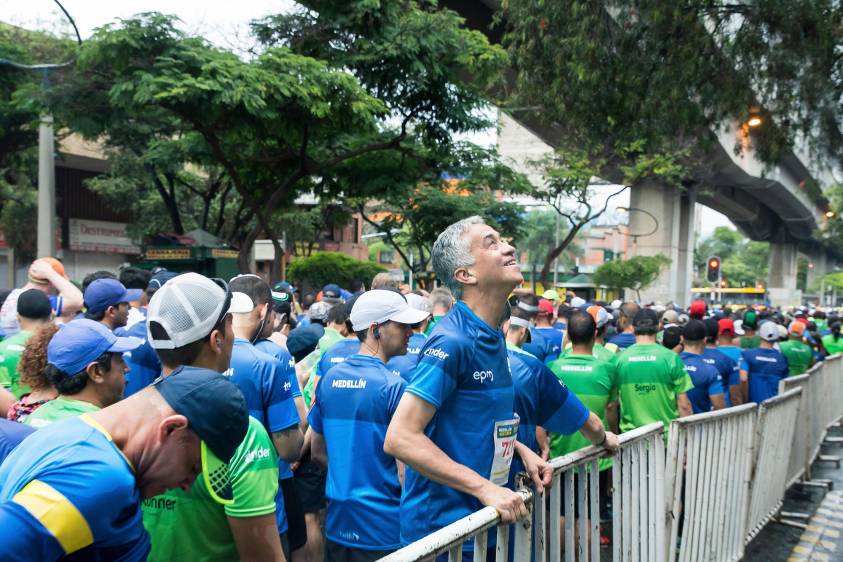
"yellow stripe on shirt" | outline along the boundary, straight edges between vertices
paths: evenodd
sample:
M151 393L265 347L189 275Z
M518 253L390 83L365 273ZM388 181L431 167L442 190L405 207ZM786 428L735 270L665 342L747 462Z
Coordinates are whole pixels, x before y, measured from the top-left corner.
M22 506L50 532L60 544L66 555L79 550L93 543L93 537L92 532L84 516L66 497L49 485L39 480L33 480L12 498L12 501Z

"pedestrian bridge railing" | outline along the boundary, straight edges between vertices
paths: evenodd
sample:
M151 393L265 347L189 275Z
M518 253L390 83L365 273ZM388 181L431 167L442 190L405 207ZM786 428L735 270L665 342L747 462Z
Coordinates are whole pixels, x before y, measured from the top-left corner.
M671 421L667 451L664 446L662 423L653 424L619 435L620 449L611 466L612 530L612 562L730 562L742 559L745 545L771 521L798 515L780 513L786 490L794 484L811 484L811 464L817 460L837 460L820 454L821 445L842 440L828 437L827 429L840 422L843 412L843 355L832 356L803 374L780 381L779 395L757 405L752 403ZM599 461L608 455L601 448L589 447L552 460L554 485L542 494L520 489L531 516L517 524L502 525L495 508L486 507L382 559L389 562L411 562L431 560L447 553L449 562L461 562L466 543L473 541L475 562L487 562L487 540L491 532L497 536L495 562L600 562L600 522Z

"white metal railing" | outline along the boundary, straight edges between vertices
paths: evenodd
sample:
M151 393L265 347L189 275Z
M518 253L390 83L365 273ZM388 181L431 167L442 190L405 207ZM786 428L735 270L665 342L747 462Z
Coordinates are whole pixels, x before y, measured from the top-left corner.
M704 560L723 562L738 561L743 554L752 452L752 443L756 414L756 404L750 403L737 407L680 418L671 422L665 474L667 495L666 512L667 560L685 562Z
M788 484L788 454L794 443L796 421L800 413L801 389L796 388L764 401L759 408L753 447L752 475L750 481L749 506L745 544L749 542L780 510Z
M810 411L813 406L810 401L811 395L808 385L810 373L786 378L779 382L779 393L784 394L795 389L800 390L800 401L799 410L801 414L796 419L794 428L795 434L800 437L792 441L789 453L787 476L787 487L791 486L809 474L810 456L813 445L809 431L812 426L809 419L811 415Z
M486 507L383 558L380 562L410 562L431 560L447 552L449 562L461 562L465 545L473 540L474 561L486 562L488 534L493 527L497 533L495 562L508 562L510 555L517 562L543 561L600 562L598 461L609 454L600 447L588 447L552 460L553 472L552 487L543 494L534 494L527 490L520 490L530 512L529 519L510 525L500 524L500 517L494 508ZM613 506L614 558L616 562L647 560L662 562L664 549L663 500L663 473L664 469L663 424L659 422L619 435L620 450L613 464L614 501ZM561 528L564 515L564 532Z

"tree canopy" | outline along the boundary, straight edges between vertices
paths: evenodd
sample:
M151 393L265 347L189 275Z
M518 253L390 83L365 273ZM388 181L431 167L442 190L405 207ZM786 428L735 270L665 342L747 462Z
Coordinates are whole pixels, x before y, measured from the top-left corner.
M241 247L240 266L246 268L252 244L261 233L276 242L281 227L274 215L287 209L298 195L310 193L327 202L375 193L386 196L385 187L402 190L406 199L408 185L421 181L431 169L443 169L454 135L488 126L479 109L485 106L484 89L497 78L507 58L502 48L491 46L482 34L465 29L456 14L422 2L406 0L387 2L315 2L309 7L254 23L254 32L262 44L253 58L246 60L179 30L174 19L157 13L143 14L103 28L81 47L75 69L50 91L50 104L73 128L87 137L103 139L120 161L113 176L93 184L103 193L140 192L125 202L144 206L157 193L175 231L184 229L184 210L196 222L228 228L229 238ZM383 160L403 169L400 181L369 176L361 178L358 170L376 167ZM475 178L484 175L475 167Z
M651 285L656 280L663 269L671 264L671 260L662 254L653 256L636 256L626 260L614 260L603 264L596 269L594 275L594 280L596 284L612 288L629 289L635 292L639 302L641 298L640 291Z
M609 177L621 167L663 154L686 166L687 181L706 171L691 164L688 151L716 141L708 132L730 119L744 124L753 112L766 120L753 135L754 145L763 161L773 162L798 139L805 139L821 160L841 164L843 61L840 56L843 9L834 0L766 0L730 3L695 0L680 3L656 0L623 3L568 0L549 2L510 0L501 4L500 19L514 67L516 106L541 106L541 118L559 128L562 147L587 150L605 171L600 177Z
M701 281L705 279L708 258L715 256L721 258L721 276L728 286L735 287L754 287L758 282L766 285L768 274L769 250L769 243L747 240L745 236L730 227L717 227L710 236L700 241L695 251L695 270L703 286L708 286L708 281Z

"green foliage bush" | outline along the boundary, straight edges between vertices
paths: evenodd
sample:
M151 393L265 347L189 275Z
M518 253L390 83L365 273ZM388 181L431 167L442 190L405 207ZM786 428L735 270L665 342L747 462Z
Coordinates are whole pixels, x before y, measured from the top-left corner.
M338 252L316 252L311 257L297 259L292 262L287 271L287 278L294 283L307 286L317 290L329 283L336 283L343 287L348 288L352 280L363 280L368 287L372 279L376 274L387 271L384 267L372 262L359 260Z

